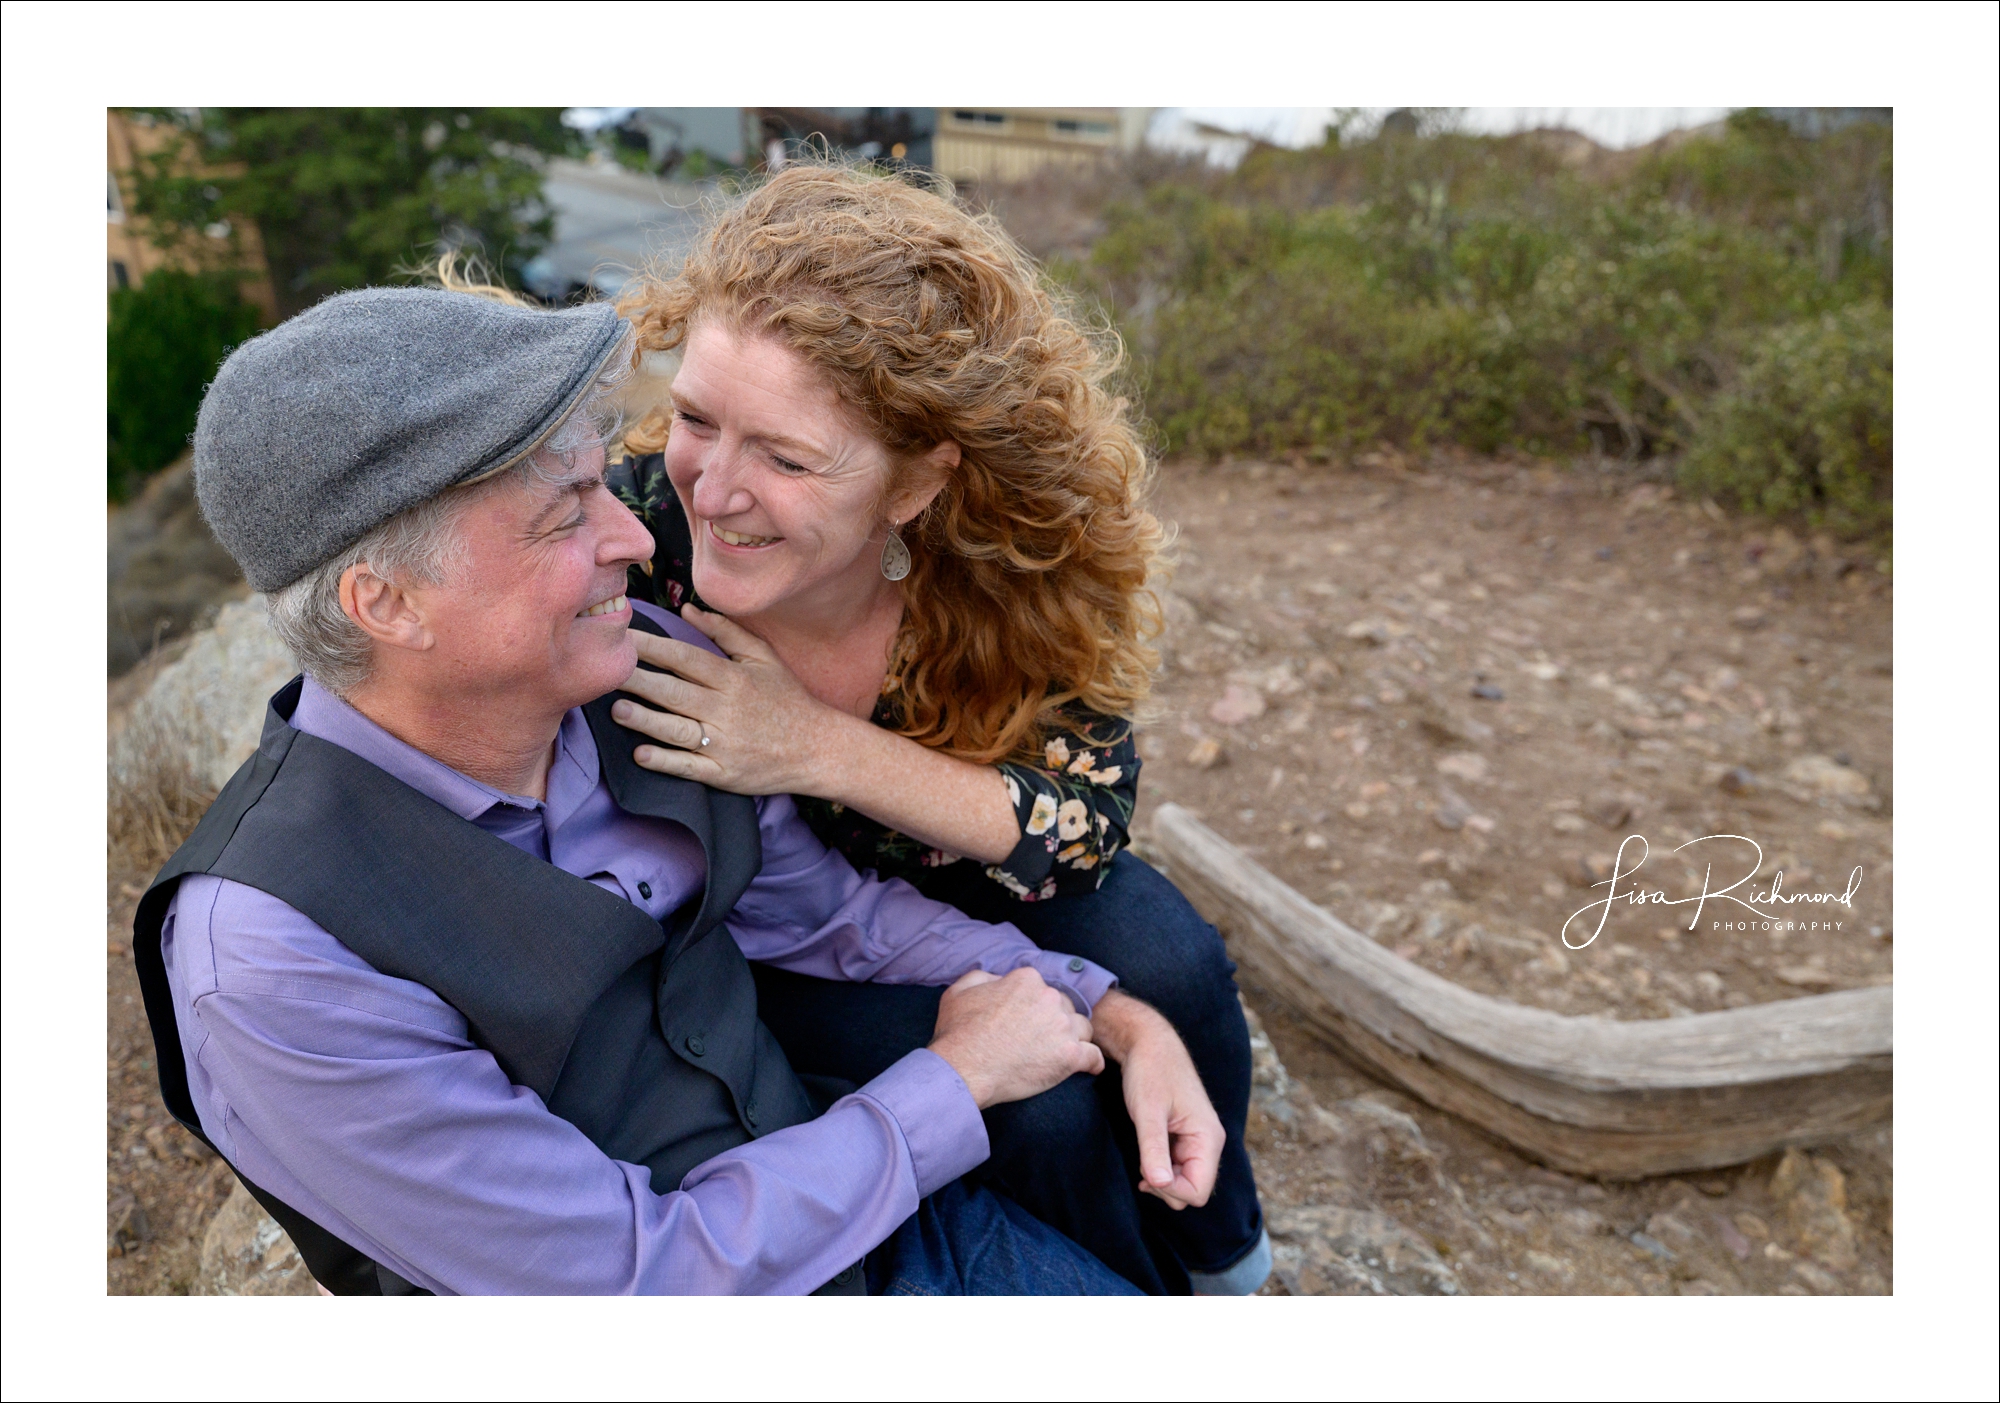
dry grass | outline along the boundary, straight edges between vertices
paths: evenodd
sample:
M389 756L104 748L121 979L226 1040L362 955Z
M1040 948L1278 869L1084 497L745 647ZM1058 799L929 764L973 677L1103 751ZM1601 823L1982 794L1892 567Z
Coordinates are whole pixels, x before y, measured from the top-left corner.
M107 854L111 876L147 878L178 848L216 797L216 790L205 780L203 759L213 743L206 737L194 734L185 724L141 703L132 719L113 743L108 769Z

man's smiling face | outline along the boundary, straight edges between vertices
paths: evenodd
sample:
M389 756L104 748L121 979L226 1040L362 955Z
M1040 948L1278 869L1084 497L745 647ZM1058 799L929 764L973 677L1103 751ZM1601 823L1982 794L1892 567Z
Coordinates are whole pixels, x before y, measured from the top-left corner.
M436 643L427 666L431 690L468 697L489 696L512 711L524 709L558 714L616 688L631 672L637 656L628 632L632 612L625 596L627 567L651 557L651 535L604 485L604 449L600 446L576 454L572 466L542 474L543 481L513 475L465 504L456 523L464 549L458 565L441 585L408 590Z

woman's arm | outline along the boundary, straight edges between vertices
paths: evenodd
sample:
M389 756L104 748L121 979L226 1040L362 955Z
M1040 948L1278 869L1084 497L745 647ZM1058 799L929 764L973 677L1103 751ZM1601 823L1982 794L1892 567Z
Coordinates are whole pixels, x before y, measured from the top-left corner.
M1016 898L1033 899L1096 889L1111 858L1125 845L1136 793L1139 760L1129 723L1087 712L1075 717L1086 735L1060 734L1045 746L1045 768L1013 763L984 767L941 753L814 699L762 641L717 615L682 619L712 632L730 651L728 658L693 644L634 633L642 664L623 689L651 705L621 701L613 710L617 721L661 744L635 747L634 759L644 767L744 794L799 793L833 801L946 853L975 858Z
M999 770L941 754L816 700L762 641L717 615L689 621L708 625L731 650L726 658L686 642L633 632L641 662L667 671L636 670L623 689L651 706L622 700L613 708L616 721L660 744L636 746L633 758L644 767L742 794L800 793L841 803L926 844L990 864L1007 859L1023 838L1008 782Z

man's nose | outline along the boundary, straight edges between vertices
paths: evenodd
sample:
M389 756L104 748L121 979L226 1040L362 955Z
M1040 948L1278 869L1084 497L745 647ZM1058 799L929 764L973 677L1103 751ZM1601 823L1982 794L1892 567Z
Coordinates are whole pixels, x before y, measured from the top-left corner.
M654 553L655 544L651 533L623 501L607 492L612 508L606 513L608 524L600 543L598 558L600 564L632 564L649 560Z

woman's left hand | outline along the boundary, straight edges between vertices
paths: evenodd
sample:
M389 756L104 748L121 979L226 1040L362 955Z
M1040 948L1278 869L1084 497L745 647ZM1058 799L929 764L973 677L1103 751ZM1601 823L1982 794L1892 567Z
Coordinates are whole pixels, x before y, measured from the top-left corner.
M848 717L812 697L765 642L728 619L688 605L681 617L708 635L730 655L725 658L681 641L633 630L640 660L668 670L656 673L636 668L620 689L653 704L649 707L623 697L613 703L615 721L660 743L636 747L633 759L645 768L745 795L816 791L831 747L831 731Z

